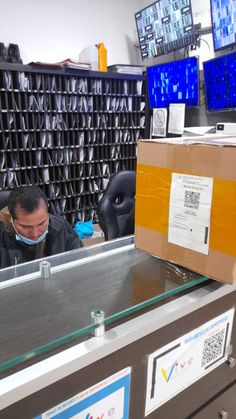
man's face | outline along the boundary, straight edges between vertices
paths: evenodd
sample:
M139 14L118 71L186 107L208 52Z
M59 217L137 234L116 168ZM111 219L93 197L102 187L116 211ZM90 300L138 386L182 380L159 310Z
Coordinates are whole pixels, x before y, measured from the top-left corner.
M44 233L48 226L48 210L45 203L41 198L39 205L37 209L30 213L26 213L19 204L16 206L15 211L14 225L18 233L23 236L31 240L35 240Z

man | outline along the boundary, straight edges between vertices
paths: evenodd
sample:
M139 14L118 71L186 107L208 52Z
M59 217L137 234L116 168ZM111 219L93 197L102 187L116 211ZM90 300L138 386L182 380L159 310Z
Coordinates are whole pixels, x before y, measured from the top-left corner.
M80 240L68 222L60 216L49 214L46 195L38 186L22 186L11 191L8 200L8 206L0 211L0 269L5 267L64 252L74 249L80 248L82 245Z

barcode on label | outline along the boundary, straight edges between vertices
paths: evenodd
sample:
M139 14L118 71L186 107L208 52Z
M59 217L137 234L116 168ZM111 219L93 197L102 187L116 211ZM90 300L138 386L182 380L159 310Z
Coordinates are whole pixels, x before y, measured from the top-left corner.
M197 209L199 208L200 200L200 194L199 192L195 192L186 190L185 192L184 201L184 206L187 207L195 209Z
M205 227L205 233L204 240L204 244L207 244L208 240L208 234L209 228L207 227Z
M202 362L201 366L207 368L209 363L210 364L211 364L215 362L223 356L224 356L224 352L225 334L226 330L224 328L223 330L208 338L204 340L203 347Z

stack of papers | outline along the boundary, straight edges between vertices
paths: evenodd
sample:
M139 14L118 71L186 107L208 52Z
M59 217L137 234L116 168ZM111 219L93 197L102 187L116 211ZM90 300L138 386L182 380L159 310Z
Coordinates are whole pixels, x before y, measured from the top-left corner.
M118 65L114 65L108 66L108 71L121 73L132 74L143 74L143 73L146 69L146 67L139 65L134 65L116 64Z
M69 58L59 62L55 63L35 62L30 62L29 65L34 66L44 67L57 68L73 68L90 70L91 68L91 63L87 62L77 61Z
M76 61L71 59L67 59L61 62L61 63L63 67L72 68L88 69L87 70L91 69L91 63L82 61Z

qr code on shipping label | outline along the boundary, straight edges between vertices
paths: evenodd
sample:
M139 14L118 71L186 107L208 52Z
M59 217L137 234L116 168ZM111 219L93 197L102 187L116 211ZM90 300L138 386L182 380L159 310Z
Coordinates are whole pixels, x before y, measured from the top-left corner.
M184 202L184 206L187 207L197 209L199 208L200 200L200 192L195 192L187 190L185 191Z

